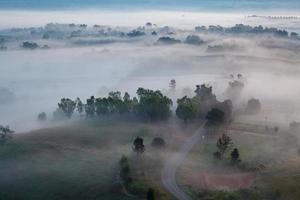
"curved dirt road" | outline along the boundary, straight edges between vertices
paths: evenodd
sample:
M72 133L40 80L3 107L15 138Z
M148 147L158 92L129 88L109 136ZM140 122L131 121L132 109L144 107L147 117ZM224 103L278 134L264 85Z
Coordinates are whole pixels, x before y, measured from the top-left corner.
M203 127L200 127L194 134L194 135L187 140L182 146L178 152L169 158L166 162L161 175L162 182L165 188L175 197L179 200L193 200L189 196L180 189L176 181L176 171L177 169L184 160L187 155L194 145L199 142L202 138L204 131L203 132Z

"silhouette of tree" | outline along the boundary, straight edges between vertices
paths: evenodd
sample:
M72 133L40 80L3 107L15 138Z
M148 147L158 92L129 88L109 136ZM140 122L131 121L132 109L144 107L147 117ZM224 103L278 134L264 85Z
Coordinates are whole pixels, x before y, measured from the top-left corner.
M47 120L47 116L45 112L42 112L38 114L38 120L41 121L46 121Z
M240 159L240 155L238 149L236 148L235 147L231 153L231 162L233 163L237 163L241 161Z
M14 131L13 131L8 127L10 126L3 127L5 126L0 125L0 144L2 145L6 143L11 140L12 140L13 135Z
M86 103L84 109L85 107L85 110L87 117L94 117L95 113L95 100L94 96L92 96L88 99L87 99Z
M133 151L137 152L138 153L143 153L145 151L145 147L143 143L143 139L139 137L138 137L134 140L133 145Z

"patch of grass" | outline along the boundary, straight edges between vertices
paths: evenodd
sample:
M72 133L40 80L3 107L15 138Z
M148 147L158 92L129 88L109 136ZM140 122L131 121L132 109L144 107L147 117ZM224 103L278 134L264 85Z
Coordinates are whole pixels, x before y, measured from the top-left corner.
M16 136L14 141L0 147L0 200L27 199L59 200L94 199L123 199L128 200L137 198L127 196L121 191L111 191L117 180L118 172L118 162L122 155L131 153L131 145L135 136L140 135L150 138L152 128L151 125L136 123L111 122L113 123L90 123L74 124L70 126L52 128L34 131L29 133ZM135 190L143 193L145 188L139 182L131 186Z

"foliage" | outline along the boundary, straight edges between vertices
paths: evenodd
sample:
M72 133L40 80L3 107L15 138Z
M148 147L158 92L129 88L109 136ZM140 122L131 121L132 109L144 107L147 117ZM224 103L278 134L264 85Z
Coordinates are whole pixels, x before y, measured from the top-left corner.
M155 200L155 192L153 188L149 188L147 192L147 200Z
M186 96L182 98L177 100L177 104L178 104L176 111L176 113L177 117L184 120L184 122L187 122L188 120L192 120L196 118L197 116L197 110L196 106L193 102L192 99Z
M258 114L261 110L261 104L259 100L257 99L251 98L253 99L249 99L247 105L245 112L248 114Z
M60 103L58 103L58 106L64 113L68 118L72 118L71 117L76 107L76 103L70 99L68 98L62 98Z
M145 119L152 120L164 120L169 118L171 114L170 106L172 105L172 100L162 94L159 90L155 91L147 89L141 88L140 87L137 91L138 99L139 97L139 102L137 106L137 114L143 118Z
M86 103L84 107L86 114L87 117L94 117L95 113L95 100L94 96L91 96L90 98L86 100Z
M225 120L225 113L221 110L217 108L213 108L207 113L206 118L207 121L206 126L218 126L222 124Z
M218 151L217 151L219 154L219 158L222 159L225 153L229 151L230 151L233 146L233 144L232 140L228 135L224 134L222 134L222 135L217 141L216 148L217 146ZM216 153L214 154L215 156L216 158Z
M131 181L130 174L130 166L129 161L127 157L123 155L119 162L120 168L120 177L123 181L126 185L127 184Z
M231 161L233 164L238 163L242 160L240 160L240 155L238 149L236 148L235 147L231 153Z
M45 112L42 112L38 114L38 120L41 121L46 121L47 120L47 116Z
M159 137L155 137L152 142L151 145L153 147L160 148L164 148L166 144L163 138Z
M82 115L84 107L84 106L80 98L78 97L77 96L76 103L76 107L79 114Z
M5 126L0 125L0 144L2 145L6 143L11 140L13 136L11 135L15 132L13 131L8 127L10 126L3 127Z
M134 140L133 145L133 151L137 152L138 153L143 153L145 151L145 147L143 143L143 139L139 137L138 137Z

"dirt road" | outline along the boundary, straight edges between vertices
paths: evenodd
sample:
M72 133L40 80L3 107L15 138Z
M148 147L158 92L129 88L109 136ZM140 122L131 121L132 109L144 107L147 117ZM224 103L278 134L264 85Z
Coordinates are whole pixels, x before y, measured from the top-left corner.
M189 152L193 147L197 143L202 140L202 137L204 133L203 128L204 127L200 127L194 134L194 135L189 138L182 146L178 152L169 158L166 162L161 175L161 179L164 186L171 194L179 200L193 200L187 194L180 189L176 181L176 173L177 169L181 164L184 160Z

